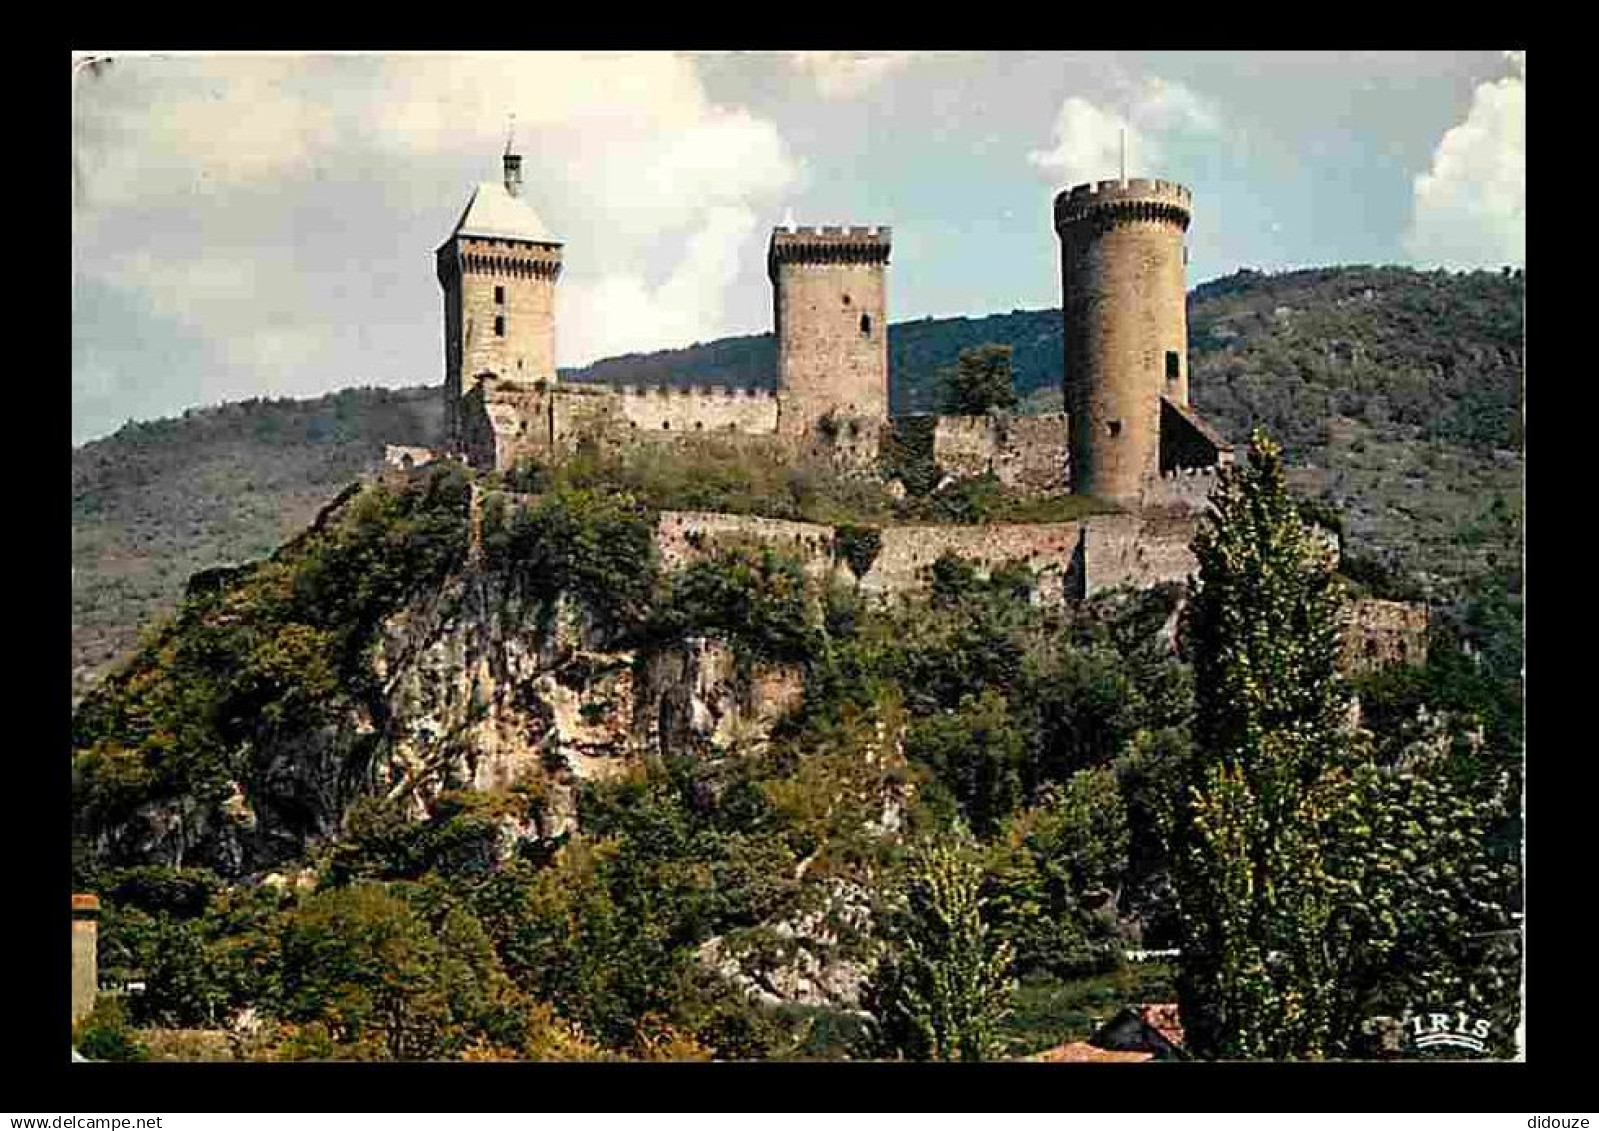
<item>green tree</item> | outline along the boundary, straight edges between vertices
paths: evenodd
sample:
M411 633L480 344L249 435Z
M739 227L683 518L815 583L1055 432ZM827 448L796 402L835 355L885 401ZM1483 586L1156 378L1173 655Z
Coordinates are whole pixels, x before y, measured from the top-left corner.
M1183 776L1172 868L1181 914L1183 961L1178 990L1189 1042L1201 1056L1235 1058L1317 1058L1327 1053L1335 990L1325 937L1335 912L1321 830L1330 803L1325 776L1340 760L1348 693L1339 673L1338 591L1330 555L1301 517L1287 489L1280 449L1257 430L1247 464L1223 472L1193 545L1200 571L1183 623L1183 640L1193 656L1196 700L1195 748Z
M1009 411L1018 405L1012 368L1012 346L991 343L962 349L955 367L940 372L941 411L953 415L982 415L996 410Z
M1183 960L1179 992L1190 1049L1206 1057L1294 1059L1350 1055L1363 1051L1362 1028L1375 1017L1456 1008L1492 1019L1499 1052L1507 1052L1514 1026L1520 948L1511 910L1518 898L1513 850L1493 843L1512 792L1510 772L1486 781L1459 782L1445 753L1395 767L1380 765L1367 736L1347 726L1347 690L1338 674L1338 592L1329 555L1318 548L1287 496L1279 449L1257 433L1248 466L1224 475L1195 545L1201 573L1183 628L1193 654L1197 711L1194 747L1181 771L1172 864L1180 906Z
M875 1021L878 1051L915 1060L980 1061L995 1051L997 1025L1008 1009L1013 947L998 937L985 919L984 876L976 845L959 825L953 837L935 840L913 851L908 878L907 906L890 921L887 951L880 960L866 992L866 1004Z
M121 998L103 996L96 1001L94 1009L74 1025L73 1040L74 1048L87 1059L97 1061L141 1061L149 1059L149 1051L130 1026L126 1008Z
M422 1059L456 1056L477 1036L501 1037L515 1009L515 996L483 929L468 912L413 888L418 903L434 902L435 927L421 908L384 885L362 883L315 894L285 919L281 942L281 988L275 1012L287 1021L324 1027L342 1054L361 1058Z
M1025 734L1012 719L1005 696L989 687L979 695L966 694L955 712L940 712L917 721L909 730L905 744L907 756L928 766L957 802L965 819L980 835L985 835L1022 803L1024 762L1027 754Z
M1115 963L1117 953L1115 908L1129 865L1129 832L1127 810L1114 768L1103 767L1079 772L1064 784L1050 783L1042 791L1037 804L1008 818L989 850L994 919L1001 936L1015 944L1018 971L1041 970L1068 977L1101 971Z

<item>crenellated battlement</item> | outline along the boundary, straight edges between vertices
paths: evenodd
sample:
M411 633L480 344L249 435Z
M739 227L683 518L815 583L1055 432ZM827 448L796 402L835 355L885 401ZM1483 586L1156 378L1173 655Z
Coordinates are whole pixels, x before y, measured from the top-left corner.
M635 385L625 384L609 387L618 394L628 397L658 396L663 397L690 397L706 400L722 400L732 402L751 400L775 400L776 391L770 388L751 386L708 385L676 386L667 384Z
M777 266L783 263L806 263L827 264L842 263L887 264L891 250L892 228L886 226L832 226L777 228L772 231L768 257L769 270L774 280Z
M774 239L780 238L807 239L857 239L866 238L879 239L885 242L890 241L892 228L886 225L837 225L805 226L776 227L773 232Z
M562 270L562 247L551 244L536 244L513 240L461 237L441 247L437 253L437 272L441 283L448 286L463 273L509 279L538 279L552 282L558 279Z
M1192 216L1192 192L1186 187L1174 182L1156 179L1134 178L1124 182L1112 180L1081 184L1057 194L1054 205L1056 230L1087 220L1139 219L1170 222L1186 230Z

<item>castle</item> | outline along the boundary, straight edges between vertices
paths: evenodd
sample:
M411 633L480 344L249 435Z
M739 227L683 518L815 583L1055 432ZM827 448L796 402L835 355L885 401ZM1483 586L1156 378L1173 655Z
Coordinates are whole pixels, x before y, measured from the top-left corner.
M1233 461L1233 448L1191 407L1187 348L1186 234L1193 212L1189 189L1164 180L1128 179L1078 185L1056 195L1053 219L1061 250L1065 412L1040 416L890 416L887 281L893 234L889 227L786 227L773 230L767 252L777 347L775 392L762 388L619 388L559 381L555 362L556 294L565 248L523 197L520 155L506 151L502 181L479 184L435 258L445 306L446 453L479 469L505 470L526 459L558 460L584 442L620 446L713 435L727 442L825 457L841 467L876 475L885 440L919 437L937 467L953 478L990 475L1020 493L1089 495L1117 510L1068 522L974 526L922 524L886 527L874 565L854 581L864 593L885 596L921 588L933 561L947 551L970 559L982 573L1020 559L1038 577L1036 600L1080 599L1110 588L1186 580L1197 566L1189 546L1219 468ZM667 511L660 516L656 542L668 567L683 564L730 540L765 542L799 554L813 574L839 571L834 527L738 515ZM390 462L407 467L435 457L426 449L390 448Z
M777 346L776 394L762 388L612 388L559 381L555 362L556 292L565 248L522 195L521 156L507 152L502 182L479 184L435 260L445 306L445 406L448 449L475 467L505 469L528 457L555 459L584 440L619 443L656 442L709 433L782 448L818 450L846 467L872 468L885 436L905 424L889 414L888 271L893 236L889 227L777 228L767 251ZM1044 492L1070 489L1133 510L1158 500L1161 474L1214 467L1231 459L1231 448L1193 413L1188 397L1184 236L1191 216L1189 190L1163 181L1133 180L1078 186L1056 198L1055 223L1062 249L1068 413L1000 423L990 417L939 417L933 424L933 461L953 475L995 474L1010 487Z

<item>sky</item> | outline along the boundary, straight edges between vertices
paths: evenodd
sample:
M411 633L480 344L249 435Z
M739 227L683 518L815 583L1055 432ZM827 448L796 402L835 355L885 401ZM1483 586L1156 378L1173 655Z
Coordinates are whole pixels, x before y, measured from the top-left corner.
M1357 263L1489 269L1525 263L1525 53L1517 51L1304 53L818 52L463 54L131 54L108 50L73 54L73 443L82 444L134 421L249 397L307 397L357 385L400 387L443 382L443 304L432 261L477 182L498 180L509 128L524 159L524 197L566 246L558 296L557 356L561 366L772 329L764 246L775 225L891 224L890 321L1058 306L1060 253L1050 217L1056 191L1119 174L1124 136L1127 174L1179 181L1193 190L1189 287L1245 267L1267 271Z

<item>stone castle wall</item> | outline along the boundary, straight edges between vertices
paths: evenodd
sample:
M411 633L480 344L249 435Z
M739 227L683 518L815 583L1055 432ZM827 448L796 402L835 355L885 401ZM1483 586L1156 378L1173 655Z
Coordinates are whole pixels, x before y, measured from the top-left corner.
M889 228L803 228L774 230L769 249L768 267L774 290L774 318L778 349L778 385L782 393L778 427L787 436L814 434L824 417L857 419L870 425L888 418L888 317L886 272L891 236Z
M412 468L425 466L438 458L438 453L429 448L416 446L385 444L385 467L408 470Z
M993 473L1003 485L1043 495L1065 492L1068 445L1068 419L1063 413L1034 416L941 416L936 419L933 437L933 460L944 471L962 477L976 477Z
M1061 240L1066 404L1071 421L1073 491L1124 504L1135 503L1144 480L1158 472L1162 395L1188 403L1185 259L1184 236L1191 212L1188 190L1162 181L1131 180L1078 186L1057 196L1054 221Z
M1073 591L1070 575L1081 536L1081 523L957 525L908 525L880 527L881 547L866 575L858 580L862 594L882 598L924 590L930 582L930 567L944 553L952 553L973 563L982 577L1015 560L1025 561L1038 577L1037 600L1056 604ZM659 517L655 540L665 570L676 570L712 554L719 547L746 544L765 545L800 558L806 575L814 579L857 580L837 554L834 526L710 512L665 511Z
M930 582L930 566L948 552L974 563L980 576L988 576L995 569L1015 561L1025 561L1037 577L1037 601L1056 604L1069 594L1069 577L1082 532L1080 523L1059 523L975 525L913 525L885 527L881 530L882 542L878 556L860 584L861 592L879 597L924 590Z
M828 578L835 572L833 526L714 512L663 511L658 518L655 539L663 568L674 571L711 555L719 548L748 544L768 546L799 558L808 577Z
M513 382L483 381L472 387L461 401L459 411L459 448L468 465L483 469L505 469L524 459L547 457L550 452L550 398L546 388Z
M1148 509L1176 509L1202 512L1207 508L1209 497L1218 482L1218 468L1210 467L1164 473L1145 482L1140 501L1141 507Z
M1345 607L1343 631L1345 670L1354 673L1370 671L1395 663L1418 665L1425 664L1428 652L1427 637L1430 622L1429 611L1425 605L1375 599L1350 601Z
M1109 589L1125 586L1147 588L1163 583L1184 581L1197 570L1197 561L1189 546L1197 525L1197 516L1177 514L1162 516L1116 515L1096 516L1084 521L1080 596L1089 597Z
M1097 515L1075 522L974 525L960 524L919 524L880 527L881 549L858 586L863 594L883 599L924 590L931 583L930 568L946 552L973 563L980 577L1014 561L1025 561L1038 580L1035 599L1045 603L1089 597L1119 586L1145 588L1166 582L1186 582L1198 565L1189 547L1199 516L1174 512L1166 515ZM655 541L665 569L675 571L724 547L739 544L766 545L801 558L807 577L848 582L857 580L837 554L834 526L711 512L664 511L659 517Z
M633 430L640 432L701 433L773 434L777 431L778 399L770 389L713 387L699 388L660 387L623 387L616 390L621 416Z

